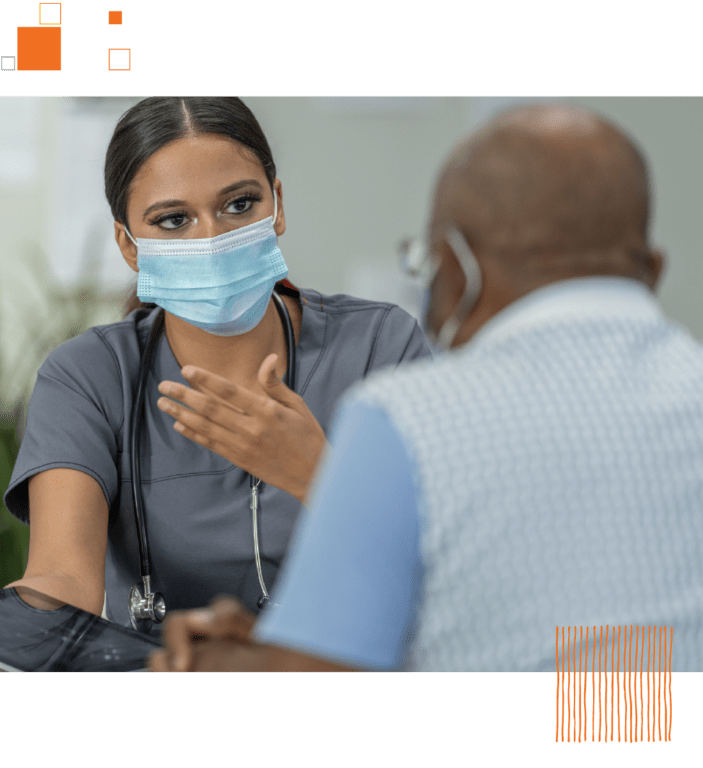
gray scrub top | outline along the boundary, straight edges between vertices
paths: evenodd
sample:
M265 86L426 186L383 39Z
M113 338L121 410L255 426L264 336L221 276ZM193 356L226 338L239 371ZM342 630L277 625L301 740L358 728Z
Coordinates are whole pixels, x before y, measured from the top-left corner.
M30 402L25 432L4 502L12 514L28 523L28 479L39 472L58 467L77 468L99 482L109 506L108 543L105 574L108 618L129 627L128 594L132 585L141 583L139 555L132 499L130 461L130 413L136 392L139 363L157 309L140 308L120 322L91 328L56 348L41 366ZM158 384L165 379L187 384L163 332L153 354L145 395L145 406L140 439L142 487L152 566L152 588L163 593L168 610L203 606L219 593L235 595L254 613L261 593L254 560L248 474L224 458L174 431L174 419L157 408ZM426 338L414 318L396 305L301 289L302 321L296 352L296 389L328 435L335 406L344 392L354 383L380 368L432 356ZM263 575L270 592L302 505L289 493L261 482L259 522Z

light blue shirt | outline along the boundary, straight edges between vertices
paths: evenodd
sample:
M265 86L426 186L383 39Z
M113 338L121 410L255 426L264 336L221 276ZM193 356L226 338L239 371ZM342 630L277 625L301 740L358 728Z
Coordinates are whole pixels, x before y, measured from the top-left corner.
M334 452L327 457L273 599L280 605L267 611L255 628L260 639L353 666L375 669L502 671L555 670L554 628L560 625L674 625L673 671L703 671L703 350L696 340L662 314L649 290L638 282L616 278L585 278L554 284L531 293L491 319L466 346L435 361L422 361L391 377L378 373L348 394L334 424Z

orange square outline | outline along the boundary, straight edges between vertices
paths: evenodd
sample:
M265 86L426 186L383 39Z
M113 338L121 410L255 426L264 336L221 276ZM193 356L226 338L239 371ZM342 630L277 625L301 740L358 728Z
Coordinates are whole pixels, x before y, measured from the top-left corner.
M61 3L43 3L39 2L39 24L45 26L57 26L61 25L62 21L62 12ZM41 22L41 5L59 5L59 22Z
M131 71L131 48L127 48L123 49L108 49L108 67L109 71ZM128 69L113 69L110 65L110 51L129 51L129 65Z
M118 11L108 11L108 20L110 25L122 25L122 10ZM118 20L113 21L113 17Z

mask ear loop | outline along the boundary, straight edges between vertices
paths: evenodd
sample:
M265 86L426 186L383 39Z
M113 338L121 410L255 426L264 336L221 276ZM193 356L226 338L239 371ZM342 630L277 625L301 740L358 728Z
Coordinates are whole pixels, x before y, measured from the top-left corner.
M126 225L127 224L124 224L124 228L126 233L129 238L137 248L138 250L138 245L137 241L133 238L128 229Z
M453 313L445 322L437 335L437 346L449 350L461 324L474 306L479 297L482 287L482 276L480 266L464 237L455 227L451 227L446 233L445 237L455 255L464 274L466 285L464 292Z

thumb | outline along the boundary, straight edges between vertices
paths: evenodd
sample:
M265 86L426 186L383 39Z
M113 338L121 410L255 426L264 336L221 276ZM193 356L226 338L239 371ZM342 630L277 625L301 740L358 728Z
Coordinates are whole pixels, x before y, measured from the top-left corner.
M242 643L250 642L249 635L256 619L255 615L246 610L238 600L225 596L219 596L212 601L210 605L211 616L209 629L211 636L236 640Z
M275 354L269 354L263 361L259 369L258 376L259 381L266 389L273 387L281 381L276 372L276 365L279 357Z

